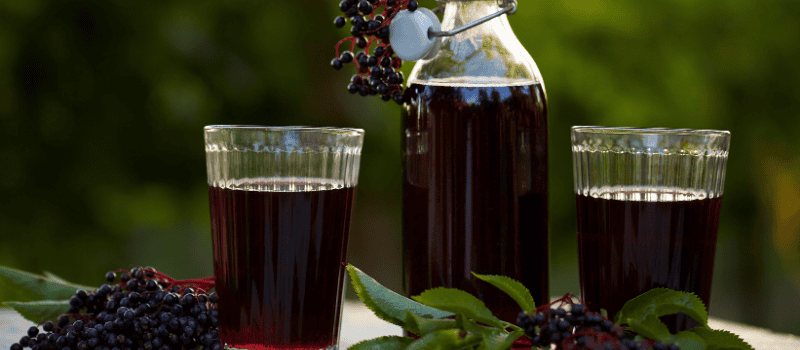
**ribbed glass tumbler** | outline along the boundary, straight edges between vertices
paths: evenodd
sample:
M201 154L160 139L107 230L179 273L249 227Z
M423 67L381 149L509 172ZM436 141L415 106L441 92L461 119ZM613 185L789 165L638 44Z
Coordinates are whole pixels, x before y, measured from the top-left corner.
M662 287L696 293L707 306L709 302L720 212L730 135L727 131L704 130L589 127L572 127L573 168L577 210L577 223L581 295L590 310L606 309L612 319L626 301L653 288ZM664 319L673 333L698 325L686 315Z
M358 129L240 126L206 126L205 134L215 280L219 299L220 341L229 348L262 350L267 349L301 350L337 349L349 227L356 189L364 131Z

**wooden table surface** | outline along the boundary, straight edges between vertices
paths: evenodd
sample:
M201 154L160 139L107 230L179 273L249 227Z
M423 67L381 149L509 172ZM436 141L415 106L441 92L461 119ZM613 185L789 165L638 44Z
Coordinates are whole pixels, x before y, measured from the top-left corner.
M345 349L360 341L386 335L401 335L401 328L376 318L360 301L347 301L344 306L343 320L341 334L341 347ZM711 317L709 321L710 328L727 330L740 336L757 350L780 350L795 349L800 350L800 337L792 335L776 333L768 330L721 320ZM0 350L8 350L13 343L19 340L33 324L26 320L12 309L0 308Z

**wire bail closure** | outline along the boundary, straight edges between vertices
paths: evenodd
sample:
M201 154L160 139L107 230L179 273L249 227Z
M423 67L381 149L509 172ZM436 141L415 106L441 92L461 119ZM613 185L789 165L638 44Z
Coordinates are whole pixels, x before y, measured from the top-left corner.
M439 37L446 37L455 35L477 26L504 14L514 15L517 9L517 4L516 0L497 0L498 5L503 9L500 11L480 19L473 21L458 28L448 31L435 31L431 28L428 32L428 38Z

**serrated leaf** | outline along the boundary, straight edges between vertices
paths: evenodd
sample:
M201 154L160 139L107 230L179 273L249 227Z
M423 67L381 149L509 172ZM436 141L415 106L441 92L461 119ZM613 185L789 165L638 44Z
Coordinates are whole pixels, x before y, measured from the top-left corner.
M523 311L529 314L533 312L536 307L535 302L529 290L521 283L509 277L498 275L481 275L473 272L472 274L476 277L498 288L514 299Z
M14 301L25 302L41 300L63 300L68 299L75 294L78 289L93 290L97 288L89 287L57 280L44 276L0 266L0 302L5 301Z
M1 303L0 305L13 308L26 319L37 324L50 320L49 321L57 322L57 317L68 312L69 306L69 300L58 301L46 300L40 300L42 301L22 302L16 302L14 301Z
M667 327L657 316L650 314L642 320L633 320L628 323L629 329L649 339L652 339L663 342L668 342L671 338L672 335Z
M405 348L415 340L413 338L394 336L385 336L383 337L367 340L360 342L348 348L348 350L400 350L407 349Z
M421 295L411 297L415 300L425 305L441 310L463 315L482 323L503 329L504 327L500 320L495 317L482 301L467 292L458 289L438 287L424 291Z
M652 314L658 317L674 314L681 312L692 318L703 326L707 326L708 315L705 306L698 296L692 293L677 291L666 288L654 288L628 301L617 314L615 318L616 323L621 324L636 322L643 322L645 318Z
M352 265L348 264L347 269L355 292L365 305L378 317L386 321L403 327L407 310L422 318L443 318L453 316L452 313L433 308L422 304L407 298L388 289L366 274Z
M755 350L752 346L735 334L724 330L715 330L704 327L696 327L685 332L692 332L701 338L706 345L706 350Z
M460 328L455 319L431 319L419 317L408 310L406 310L406 317L404 321L404 329L419 336L423 336L429 333L440 330L451 329L455 329Z
M478 334L466 334L466 337L462 338L462 330L452 329L450 330L442 330L430 333L411 343L406 349L409 350L456 350L470 348L478 345L484 338Z

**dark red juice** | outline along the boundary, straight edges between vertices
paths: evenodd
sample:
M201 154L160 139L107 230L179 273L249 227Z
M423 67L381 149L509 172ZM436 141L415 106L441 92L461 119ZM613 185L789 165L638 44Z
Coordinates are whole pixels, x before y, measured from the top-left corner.
M721 202L721 197L664 201L605 199L576 194L580 280L582 296L590 310L606 309L612 319L626 301L652 288L662 287L696 293L708 307L709 301ZM698 324L683 314L663 318L672 332L688 329ZM632 193L658 193L663 195L667 191L639 191L624 191L624 198L631 198ZM620 197L612 194L611 198Z
M275 192L209 187L216 289L219 295L220 339L230 347L246 349L323 349L337 344L340 316L341 292L343 285L348 233L356 188L344 188L298 192Z
M541 84L512 86L437 86L413 84L407 90L407 103L403 111L404 149L403 221L404 235L404 286L406 295L417 295L427 289L441 286L462 289L480 298L503 320L514 322L520 310L514 301L492 286L473 277L470 272L505 275L520 281L530 289L538 306L548 300L548 171L547 164L548 134L546 98Z

